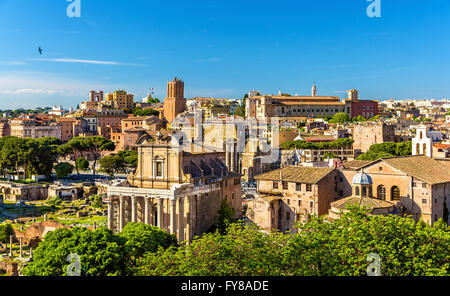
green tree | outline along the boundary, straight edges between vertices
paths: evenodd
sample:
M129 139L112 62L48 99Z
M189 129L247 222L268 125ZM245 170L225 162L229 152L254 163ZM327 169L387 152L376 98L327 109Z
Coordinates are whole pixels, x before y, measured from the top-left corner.
M67 256L72 253L79 255L81 260L81 270L83 276L114 276L127 275L127 256L123 247L124 242L123 238L114 234L111 230L102 227L93 231L86 228L58 229L47 234L34 252L33 251L34 259L23 270L24 276L66 276L68 267L71 263L67 261Z
M38 138L37 141L42 145L46 147L50 148L52 154L55 159L59 156L58 149L62 144L62 142L59 138L55 137L45 137L41 138Z
M68 267L71 263L67 261L67 256L72 253L80 255L81 264L81 276L124 276L131 275L135 265L135 260L140 259L143 254L149 254L154 251L172 246L176 246L176 237L158 228L143 224L133 223L128 223L120 234L114 234L112 230L102 227L92 231L86 228L58 229L47 234L34 252L34 259L23 270L24 276L66 276Z
M359 115L360 116L356 117L355 121L358 122L363 122L367 121L363 116Z
M355 159L360 160L374 161L377 160L381 158L386 158L395 157L395 155L385 152L377 152L379 153L373 152L367 152L365 153L360 155Z
M137 107L135 108L133 108L132 112L134 116L149 116L153 115L155 116L159 116L159 111L152 109L144 109Z
M412 155L412 144L409 140L408 142L399 143L387 142L372 145L367 152L358 156L356 160L369 160L373 161L382 158Z
M368 266L367 255L371 253L377 253L381 258L381 275L394 276L448 275L450 271L450 256L447 250L450 237L449 227L440 221L430 226L422 221L417 224L413 219L393 215L387 216L370 216L368 211L350 207L350 211L341 218L332 223L326 222L324 218L313 217L311 221L299 227L299 235L295 235L286 248L286 259L285 263L292 267L295 276L358 276L365 275Z
M53 208L56 208L57 206L61 205L62 201L61 197L57 196L53 196L55 197L51 197L46 200L46 203Z
M89 167L89 161L86 159L82 157L80 157L76 159L76 165L79 170L81 170L86 171Z
M347 113L337 113L328 121L331 123L343 123L350 122L351 120L351 119Z
M3 223L5 224L0 224L0 242L5 243L9 243L11 234L12 235L14 235L14 230L11 224L9 224Z
M94 195L89 196L89 199L91 203L91 206L95 208L101 208L103 205L103 198L102 196L97 194L92 194Z
M95 178L96 170L96 166L97 162L100 158L102 153L106 151L112 151L115 149L115 145L112 141L101 136L91 136L93 137L89 137L85 138L85 141L87 149L85 150L91 151L93 154L94 161L93 166L93 175Z
M141 223L137 223L129 222L120 234L126 241L124 246L129 258L135 260L149 252L156 252L161 248L166 249L172 246L176 246L178 245L176 236L160 229L161 228Z
M262 276L287 275L286 268L283 264L285 246L290 237L282 233L264 233L254 226L243 227L239 224L231 224L224 235L219 232L204 234L201 238L197 237L190 245L182 245L177 248L173 247L153 253L148 253L138 261L134 274L140 276Z
M217 222L215 226L216 227L213 227L212 231L217 230L221 233L225 233L229 225L236 222L234 210L227 202L225 199L222 202L218 212Z
M128 167L136 168L138 163L138 155L137 151L133 150L121 150L123 151L119 151L117 155L123 159L125 163Z
M354 206L349 208L341 217L331 222L324 217L311 216L308 222L298 224L298 233L285 234L278 232L266 233L253 226L244 226L240 224L232 224L226 233L210 233L197 238L190 244L146 254L139 261L134 275L147 276L151 275L166 276L365 276L370 263L366 257L373 252L381 256L381 273L386 276L413 276L450 275L450 256L448 249L450 238L450 228L440 220L431 226L422 221L417 223L412 218L392 215L386 216L370 215L369 211Z
M111 155L101 158L99 162L101 171L107 173L112 179L118 173L126 173L125 166L126 168L124 159L117 155Z
M74 168L74 166L69 163L65 162L61 162L63 163L59 163L54 169L55 169L56 177L59 178L65 178L73 172Z
M79 157L83 157L83 152L87 151L88 149L88 143L87 138L83 137L75 137L68 141L68 143L61 145L58 149L58 154L62 156L71 155L74 159L78 159ZM78 177L80 176L79 170L76 160L75 162L75 167Z

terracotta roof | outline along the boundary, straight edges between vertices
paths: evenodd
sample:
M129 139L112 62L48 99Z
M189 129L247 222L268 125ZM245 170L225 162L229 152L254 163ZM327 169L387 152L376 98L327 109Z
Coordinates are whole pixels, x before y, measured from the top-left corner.
M369 164L373 162L374 161L358 160L354 160L352 161L347 161L343 163L344 169L358 169Z
M337 101L321 102L314 102L302 101L300 102L296 101L288 102L285 101L281 102L274 102L271 104L278 105L310 105L314 106L319 105L341 106L344 106L345 104L341 102Z
M315 184L318 182L331 172L333 171L333 168L324 168L302 167L290 166L284 168L275 170L256 176L255 179L260 180L288 181L295 182L311 184Z
M450 144L436 143L437 144L433 144L433 146L439 149L448 149L450 148Z
M330 141L334 141L337 140L335 136L331 135L303 135L301 136L305 141L312 142Z
M361 207L366 207L370 209L387 208L393 207L394 205L392 203L374 198L368 197L361 197L351 196L331 203L331 207L345 210L347 206L348 205L352 205L356 204L360 206Z
M383 161L389 165L407 174L427 183L431 185L435 184L446 183L450 182L450 172L447 166L438 161L433 159L426 156L421 155L419 156L410 156L391 158L383 158L379 161Z

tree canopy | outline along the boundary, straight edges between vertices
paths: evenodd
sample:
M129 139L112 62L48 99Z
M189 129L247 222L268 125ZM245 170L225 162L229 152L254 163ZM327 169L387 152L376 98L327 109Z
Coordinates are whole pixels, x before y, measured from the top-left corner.
M57 152L56 145L56 141L52 138L43 138L38 140L30 138L21 138L9 136L0 139L0 167L3 173L9 172L10 174L16 173L19 177L20 169L23 169L25 179L34 175L44 175L48 177L51 177L53 166L56 161Z
M134 274L142 276L314 276L365 276L370 263L366 257L373 252L381 257L381 273L386 276L399 276L450 275L450 256L448 249L450 230L441 220L431 226L423 222L417 223L409 217L391 216L370 216L367 211L354 207L340 218L332 222L327 221L322 217L312 217L309 222L299 225L299 231L295 234L284 234L279 232L265 233L255 227L232 224L224 235L218 232L207 234L195 239L192 244L173 247L153 253L149 253L139 260Z
M349 147L353 145L354 141L353 139L347 138L343 138L330 142L321 142L317 143L299 140L295 141L289 141L282 144L281 147L284 150L291 150L298 149L296 150L313 149L323 150L326 149L334 149L338 148Z
M55 171L57 179L58 178L65 178L73 172L74 168L71 164L66 162L62 162L55 166Z
M149 116L153 115L158 116L160 112L156 110L152 109L143 109L138 107L134 107L136 108L133 108L132 112L134 116Z
M109 155L111 156L106 156L100 159L99 163L100 165L100 169L101 171L107 173L112 179L116 174L121 173L125 173L126 171L125 161L120 156L116 155Z
M367 152L362 154L357 157L357 160L367 160L374 161L382 158L412 155L412 141L400 143L386 142L372 145Z
M348 114L346 113L337 113L328 121L331 123L343 123L350 122L352 121Z
M67 256L72 253L80 255L81 265L81 275L86 276L121 276L132 275L131 271L135 266L135 259L150 252L176 245L176 238L168 233L158 228L147 225L134 223L128 223L121 234L115 234L104 226L92 231L86 228L58 229L47 234L34 252L34 260L23 269L24 276L63 276L67 275L67 268L71 263L67 261Z

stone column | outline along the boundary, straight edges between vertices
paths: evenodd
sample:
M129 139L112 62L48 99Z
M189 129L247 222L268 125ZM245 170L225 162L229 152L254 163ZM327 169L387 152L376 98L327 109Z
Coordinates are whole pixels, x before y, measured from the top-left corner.
M162 198L158 197L158 211L157 222L157 226L162 229L163 229L163 224L162 226L163 218L163 202Z
M179 198L178 201L178 241L181 242L185 240L184 233L185 233L184 224L184 198Z
M13 242L13 237L14 236L10 235L10 248L9 257L12 258L13 256L12 246Z
M193 198L195 197L189 196L188 198L187 196L188 208L188 212L186 216L186 239L189 244L192 241L193 237L192 221L192 217L193 213L192 214L193 208Z
M235 147L234 149L235 144L233 143L230 144L231 148L231 153L230 151L231 156L230 156L231 158L230 171L235 171Z
M131 221L133 222L137 222L137 208L136 204L137 204L136 196L132 196L131 199Z
M124 196L120 196L119 199L119 232L121 232L123 230L125 217L124 200Z
M23 256L23 237L21 237L19 238L20 246L20 258L24 257Z
M120 218L121 220L120 211L120 205L119 201L116 200L114 204L113 205L114 212L116 216L115 227L115 231L117 232L121 231L119 230L120 224Z
M150 204L149 197L144 197L144 203L145 201L144 208L144 223L148 225L150 225L150 221L149 204Z
M114 226L114 220L113 222L114 213L113 202L111 198L108 203L108 229L113 230Z
M228 169L230 170L230 156L229 145L226 141L225 147L226 163L225 163Z
M170 216L170 232L171 234L175 234L177 233L176 226L176 206L177 200L175 199L171 199L170 201L171 205Z

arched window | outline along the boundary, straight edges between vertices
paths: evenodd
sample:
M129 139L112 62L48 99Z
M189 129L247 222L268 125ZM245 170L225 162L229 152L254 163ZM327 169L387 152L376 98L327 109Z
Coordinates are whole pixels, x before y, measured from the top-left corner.
M420 139L424 138L423 137L423 132L421 130L420 135Z
M427 146L424 142L423 147L423 155L426 155L427 147Z
M355 195L358 196L360 195L360 192L359 187L355 187Z
M362 187L362 196L365 196L363 197L367 196L367 188L366 187Z
M420 155L421 154L420 151L420 145L421 144L417 143L416 148L416 155Z
M391 190L391 196L392 200L400 200L400 191L398 187L397 186L393 186Z
M386 189L383 185L379 185L377 188L377 198L381 200L386 200Z

